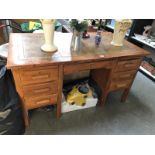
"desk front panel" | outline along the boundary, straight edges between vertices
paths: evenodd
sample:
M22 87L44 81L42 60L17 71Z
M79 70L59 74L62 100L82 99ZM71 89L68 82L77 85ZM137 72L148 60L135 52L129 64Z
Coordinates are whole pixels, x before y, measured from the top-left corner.
M81 71L95 69L103 69L101 68L106 69L112 69L114 66L116 62L116 61L114 58L113 60L109 60L97 61L82 63L75 63L64 65L64 74L69 74Z

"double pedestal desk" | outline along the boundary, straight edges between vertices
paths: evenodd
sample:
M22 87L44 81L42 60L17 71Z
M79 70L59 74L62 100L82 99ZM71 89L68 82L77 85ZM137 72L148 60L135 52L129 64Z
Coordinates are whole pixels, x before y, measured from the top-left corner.
M110 92L116 90L124 90L120 101L125 101L142 60L143 57L149 54L149 53L140 48L125 40L123 46L121 47L112 46L110 43L112 39L112 33L104 32L102 34L102 41L99 47L96 47L94 38L96 33L91 33L89 39L82 40L82 46L81 51L74 52L70 50L71 33L55 33L54 43L58 46L58 51L53 54L41 51L40 47L44 42L44 38L43 34L30 34L13 33L10 35L8 59L7 64L7 68L11 70L13 74L17 91L20 97L22 103L25 125L28 126L29 124L28 110L54 104L58 105L57 106L57 117L60 117L61 113L61 104L62 94L63 80L64 76L77 72L88 70L90 70L90 77L95 80L98 85L102 90L102 94L99 100L100 104L104 105L107 97Z

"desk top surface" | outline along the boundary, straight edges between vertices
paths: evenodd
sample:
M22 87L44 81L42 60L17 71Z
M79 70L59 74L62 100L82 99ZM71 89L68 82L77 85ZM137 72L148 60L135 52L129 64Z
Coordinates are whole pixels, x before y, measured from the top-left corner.
M88 39L82 39L82 46L81 51L73 52L70 50L70 46L72 34L70 33L64 33L56 32L54 38L54 42L57 47L58 47L58 51L53 54L54 53L47 53L42 51L40 47L44 44L44 38L43 34L31 33L13 33L10 35L9 48L8 58L7 65L8 68L13 68L25 66L43 65L46 64L57 64L64 63L83 62L109 59L121 57L129 57L133 56L135 57L148 55L149 53L141 48L125 40L124 41L124 45L121 47L117 47L110 44L112 40L112 33L107 32L103 32L102 35L102 41L99 47L95 47L95 33L90 33L90 38Z

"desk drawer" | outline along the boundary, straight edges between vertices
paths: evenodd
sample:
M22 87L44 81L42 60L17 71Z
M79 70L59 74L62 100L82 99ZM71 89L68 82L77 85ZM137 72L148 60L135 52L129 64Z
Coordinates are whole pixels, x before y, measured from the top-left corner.
M115 72L124 71L134 70L137 69L140 64L141 60L142 59L132 59L134 60L130 59L132 60L122 60L118 61L115 71Z
M119 72L117 72L113 73L112 78L113 81L124 80L132 80L132 79L134 76L136 72L135 70L133 71Z
M111 60L107 61L103 61L95 62L91 63L91 69L105 68L113 68L113 66L115 62L114 60Z
M33 85L23 86L24 96L28 97L32 97L42 95L48 95L57 94L58 88L58 83L55 81L52 82L40 84L37 84Z
M77 64L65 65L64 68L64 74L68 74L80 71L86 70L90 70L91 66L90 63L79 63L81 64Z
M56 80L57 80L58 76L58 67L45 68L35 67L33 69L29 69L21 70L20 73L21 80L23 85L32 84L38 83L51 81Z
M128 88L132 80L127 80L125 81L113 81L111 82L109 90L110 90L110 91L119 89Z
M53 94L55 95L48 95L36 97L31 98L27 97L25 99L26 107L29 109L39 108L40 107L49 105L56 104L57 100L57 94Z

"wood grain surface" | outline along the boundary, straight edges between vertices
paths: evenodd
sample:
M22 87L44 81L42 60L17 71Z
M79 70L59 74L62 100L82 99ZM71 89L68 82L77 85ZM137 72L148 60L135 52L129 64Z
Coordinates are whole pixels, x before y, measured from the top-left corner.
M21 99L23 110L23 114L25 122L25 126L29 126L29 121L28 110L45 106L50 105L56 104L57 108L57 118L61 117L61 102L62 98L63 84L64 76L72 74L72 73L90 70L90 78L94 79L98 85L101 89L101 95L99 99L99 104L104 105L108 95L111 91L124 90L120 101L125 101L133 82L143 57L150 54L148 52L125 40L124 41L124 45L121 47L117 47L110 44L112 39L112 33L106 32L102 32L102 42L99 47L95 47L95 33L90 33L91 38L82 40L82 47L80 51L71 51L70 46L72 34L70 33L55 33L54 41L58 48L58 51L52 54L44 52L40 49L41 46L44 42L44 38L43 34L34 34L28 33L20 34L14 33L10 34L9 49L7 64L7 68L11 69L13 73L17 91Z

